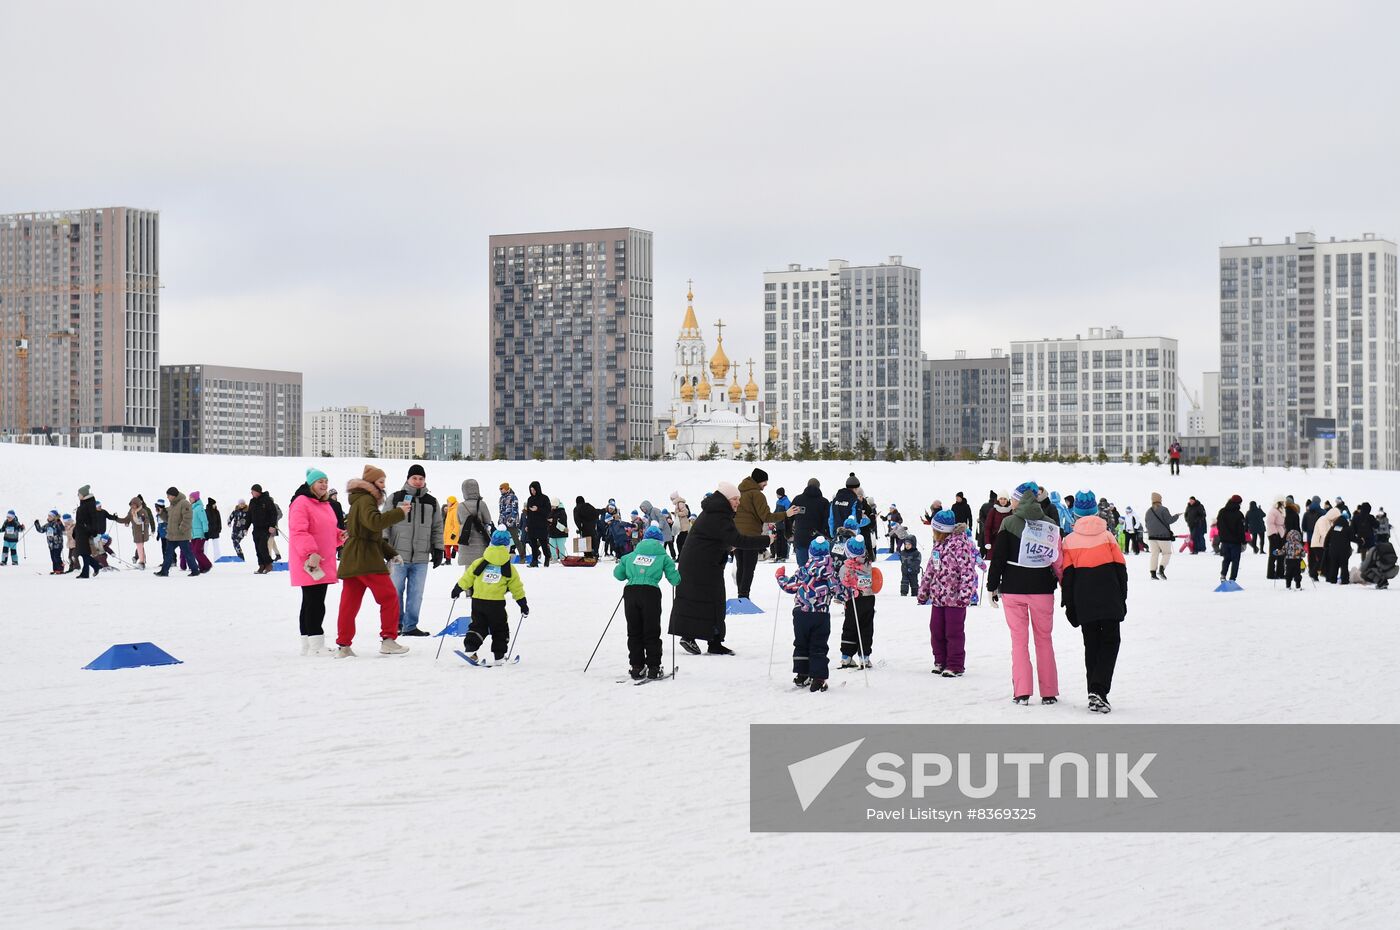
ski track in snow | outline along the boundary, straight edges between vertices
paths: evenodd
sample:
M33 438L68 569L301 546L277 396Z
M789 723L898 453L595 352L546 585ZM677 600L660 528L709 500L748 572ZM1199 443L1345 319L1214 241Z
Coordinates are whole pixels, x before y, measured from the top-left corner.
M372 601L361 611L356 660L297 657L296 600L284 573L253 577L250 565L221 564L208 579L116 572L88 583L36 575L47 555L36 537L21 569L0 568L8 649L0 652L0 738L5 746L0 810L0 927L282 927L617 926L645 921L679 927L942 924L1298 927L1395 925L1400 841L1385 835L1295 834L753 834L748 831L749 723L1086 723L1079 633L1057 616L1061 705L1011 706L1007 634L997 608L969 611L967 677L952 681L931 676L926 613L888 584L879 600L870 687L860 672L832 671L831 691L813 696L790 685L790 598L783 598L772 678L766 667L777 591L770 564L760 563L753 595L765 614L730 620L731 658L678 655L679 677L637 689L614 684L625 665L625 628L620 611L588 675L580 672L621 590L609 570L523 569L531 607L517 667L473 670L432 639L410 639L407 657L379 657ZM1397 723L1391 665L1400 643L1391 594L1355 587L1284 592L1263 579L1263 558L1245 554L1239 595L1214 595L1217 559L1176 555L1163 584L1146 579L1147 556L1130 557L1129 614L1108 723ZM854 467L882 507L894 499L912 520L932 498L965 489L975 511L987 492L1037 475L1061 491L1085 486L1144 511L1150 490L1163 490L1176 510L1195 492L1213 513L1231 492L1261 500L1279 490L1385 503L1395 474L1211 469L1169 479L1165 468L991 464L775 463L764 465L792 493L817 474L830 494ZM0 508L14 507L26 521L54 506L72 512L75 487L89 481L110 510L142 489L150 502L169 483L217 497L226 516L246 485L259 480L285 504L306 461L136 455L0 447ZM425 463L440 501L468 475L486 488L538 478L569 505L578 492L599 506L613 495L628 509L680 487L695 508L705 488L752 466L712 464ZM106 673L80 668L113 642L153 641L186 664ZM430 571L421 624L435 632L445 625L455 568ZM361 464L315 459L341 487ZM395 477L407 466L380 462Z

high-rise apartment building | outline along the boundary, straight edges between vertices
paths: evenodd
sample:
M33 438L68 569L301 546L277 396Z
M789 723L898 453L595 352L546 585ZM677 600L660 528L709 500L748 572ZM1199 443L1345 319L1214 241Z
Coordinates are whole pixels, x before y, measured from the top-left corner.
M303 426L302 373L205 365L166 365L160 367L160 389L161 411L159 447L161 452L277 456L300 456L303 448Z
M154 211L117 207L43 213L0 215L0 439L95 448L156 451L159 416L159 214Z
M780 447L796 452L805 434L816 449L830 443L852 449L864 438L878 449L921 440L923 423L920 339L920 271L893 255L886 264L856 267L843 260L830 260L825 268L804 268L798 263L764 275L765 340L764 395L766 412L777 421Z
M1220 457L1225 464L1318 466L1330 463L1344 468L1400 469L1400 444L1397 435L1398 368L1396 308L1396 243L1366 233L1359 239L1322 241L1304 231L1279 243L1264 243L1261 237L1251 238L1247 245L1220 247Z
M1096 455L1101 450L1113 458L1153 451L1162 456L1177 435L1177 341L1162 337L1125 337L1119 328L1090 328L1088 338L1015 341L1011 344L1011 455L1045 453Z
M506 458L523 459L541 452L547 458L564 459L569 450L591 446L597 458L654 454L652 233L633 227L490 236L488 257L491 349L490 377L491 445L502 447Z
M923 422L922 447L931 451L942 450L950 456L963 452L994 456L1010 448L1010 358L999 349L993 349L988 357L969 358L960 350L953 359L922 359Z

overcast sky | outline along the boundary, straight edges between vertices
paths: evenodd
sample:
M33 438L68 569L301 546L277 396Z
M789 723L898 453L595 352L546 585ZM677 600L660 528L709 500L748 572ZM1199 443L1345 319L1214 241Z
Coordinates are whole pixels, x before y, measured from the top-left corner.
M655 232L656 354L664 384L691 276L702 324L723 315L731 358L760 358L763 271L839 258L871 264L896 253L923 271L923 348L934 357L1119 323L1129 334L1179 338L1182 374L1192 386L1217 365L1217 246L1311 229L1321 237L1400 232L1395 67L1400 4L1384 2L1100 2L732 3L601 2L455 3L73 3L0 0L5 46L0 213L126 204L162 211L162 360L303 370L308 405L426 406L430 423L466 426L486 418L488 234L631 224Z

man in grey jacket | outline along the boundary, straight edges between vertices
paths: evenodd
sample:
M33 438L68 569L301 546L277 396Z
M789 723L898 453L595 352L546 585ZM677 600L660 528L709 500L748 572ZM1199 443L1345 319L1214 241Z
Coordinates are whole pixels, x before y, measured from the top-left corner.
M1150 569L1152 580L1166 580L1165 569L1170 560L1176 537L1170 526L1180 518L1180 514L1174 515L1163 505L1161 493L1153 492L1151 496L1152 504L1145 516L1144 523L1147 532L1151 554Z
M430 632L417 627L429 563L438 567L443 561L443 514L437 500L427 489L425 471L419 463L410 466L404 487L387 498L383 505L386 512L407 502L411 504L407 518L385 530L385 537L398 555L390 564L390 575L400 602L400 636L430 636Z

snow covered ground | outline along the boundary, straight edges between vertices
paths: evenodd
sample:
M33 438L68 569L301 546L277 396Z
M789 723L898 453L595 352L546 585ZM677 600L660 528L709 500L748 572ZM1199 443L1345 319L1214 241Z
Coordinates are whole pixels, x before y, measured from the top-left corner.
M954 922L992 926L1395 926L1400 840L1384 835L753 835L748 830L748 724L819 722L1086 723L1078 632L1061 619L1055 632L1065 702L1053 707L1015 708L1009 701L1008 635L998 610L977 608L968 619L968 675L959 681L930 676L926 615L893 586L880 595L871 685L840 671L824 696L793 691L784 658L791 624L779 616L777 661L768 675L776 587L761 562L753 597L765 614L731 620L732 659L680 655L676 680L636 688L615 683L625 668L625 636L619 619L587 676L580 672L621 590L606 567L526 571L532 608L514 669L475 670L421 638L405 658L373 655L376 626L366 607L355 661L297 657L296 598L285 575L254 576L250 565L221 565L209 578L115 572L92 582L48 577L42 540L30 538L21 568L0 568L6 649L0 650L0 927L927 926ZM1400 723L1393 662L1400 644L1393 594L1359 587L1276 590L1265 580L1262 558L1246 554L1240 595L1212 594L1219 563L1208 556L1176 556L1168 583L1149 583L1145 556L1131 557L1129 618L1108 722ZM1395 503L1396 473L1189 469L1173 479L1165 467L771 462L770 498L779 485L794 493L816 475L830 496L853 467L882 507L892 501L912 518L933 498L964 490L975 509L991 490L1032 478L1062 490L1086 487L1142 512L1154 489L1177 511L1190 493L1214 512L1231 492L1262 501L1277 492ZM0 447L0 510L14 508L28 522L51 507L71 512L84 482L112 511L140 490L151 502L170 484L217 498L225 515L253 481L285 501L312 460L341 488L362 464L345 460L244 459ZM467 476L489 489L508 479L520 491L533 478L571 507L576 494L628 508L679 489L695 504L718 479L739 480L752 466L723 463L427 463L430 490L444 500ZM185 663L120 672L81 670L113 642L153 641ZM432 572L423 625L441 628L456 570ZM380 462L398 482L407 464Z

